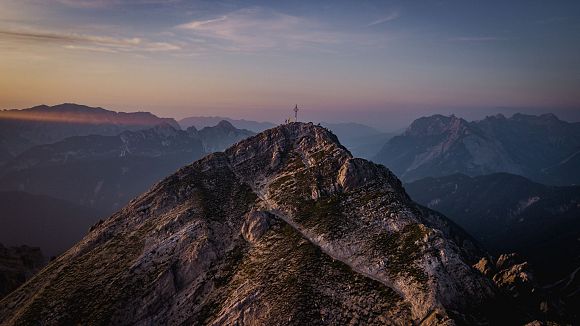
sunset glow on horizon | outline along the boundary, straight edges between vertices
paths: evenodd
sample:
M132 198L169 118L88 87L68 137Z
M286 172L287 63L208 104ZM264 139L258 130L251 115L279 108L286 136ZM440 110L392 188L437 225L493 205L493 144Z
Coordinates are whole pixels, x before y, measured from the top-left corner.
M580 108L580 4L575 1L496 1L476 2L454 1L301 1L287 2L253 1L64 0L0 0L0 109L17 108L72 102L122 111L150 111L160 116L181 118L194 115L220 115L259 120L272 120L297 101L316 114L317 120L332 112L330 119L362 121L360 112L367 112L370 121L390 113L395 120L439 110L443 113L483 110L487 113L498 107L535 108L577 112Z

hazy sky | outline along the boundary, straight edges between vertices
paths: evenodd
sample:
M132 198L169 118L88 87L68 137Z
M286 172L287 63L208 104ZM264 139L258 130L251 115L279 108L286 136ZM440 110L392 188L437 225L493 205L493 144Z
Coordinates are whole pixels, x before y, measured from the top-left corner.
M441 0L393 1L303 1L57 0L0 0L0 108L22 108L35 105L73 102L127 111L146 110L163 116L222 115L262 120L282 121L295 103L302 105L305 119L334 121L351 120L392 128L423 113L453 113L468 117L496 111L554 111L568 116L580 115L580 1L534 0L510 1Z

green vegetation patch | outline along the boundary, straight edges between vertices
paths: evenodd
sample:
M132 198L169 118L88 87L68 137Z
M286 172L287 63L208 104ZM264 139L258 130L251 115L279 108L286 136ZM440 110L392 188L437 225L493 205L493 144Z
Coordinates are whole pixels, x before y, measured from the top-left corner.
M372 236L368 250L372 254L377 257L387 257L387 269L390 274L394 276L400 276L402 275L411 277L419 283L423 285L428 281L428 277L422 269L417 266L416 261L422 256L423 252L421 243L423 238L429 233L422 224L409 224L400 232L389 233L385 232Z
M337 239L345 235L358 225L355 222L343 213L342 207L343 195L339 194L334 194L328 197L319 198L318 200L303 200L296 203L296 212L294 216L295 221L306 228L314 230L322 234L328 235L332 239Z

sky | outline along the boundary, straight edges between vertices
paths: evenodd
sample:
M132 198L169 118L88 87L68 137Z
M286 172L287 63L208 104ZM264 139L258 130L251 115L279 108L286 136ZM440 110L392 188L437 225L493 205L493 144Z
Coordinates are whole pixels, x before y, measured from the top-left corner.
M67 102L98 106L118 111L149 111L161 116L177 118L216 115L258 120L283 121L299 103L301 119L316 121L352 121L364 123L386 130L399 128L419 116L437 113L452 114L473 119L500 112L555 113L570 120L580 120L580 1L570 0L481 1L471 0L296 1L74 0L0 0L0 108L24 108L42 104L52 105Z

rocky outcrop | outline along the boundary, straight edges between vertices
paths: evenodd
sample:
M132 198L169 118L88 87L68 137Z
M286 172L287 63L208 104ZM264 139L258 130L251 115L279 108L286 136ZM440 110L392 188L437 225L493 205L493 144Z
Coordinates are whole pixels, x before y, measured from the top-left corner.
M269 229L272 223L272 215L267 212L258 212L254 211L246 214L245 219L241 232L245 240L252 243L256 243Z
M4 299L0 305L0 323L13 324L36 322L47 324L132 324L145 325L168 324L250 325L359 324L416 324L432 325L485 322L491 320L490 311L478 309L495 298L495 285L470 266L478 260L478 249L447 219L412 203L399 182L385 167L354 158L328 130L311 124L291 123L271 129L238 143L222 153L214 153L179 170L109 218L94 226L89 234L73 248L55 260L24 286Z
M530 296L534 292L537 287L530 269L528 263L524 261L515 253L501 255L493 265L487 257L482 258L474 267L484 275L491 278L498 287L508 293L513 297L523 296L521 295Z
M530 325L558 325L575 324L576 316L574 303L562 301L568 299L560 293L547 291L547 288L540 287L536 281L531 266L516 253L501 254L494 264L489 257L482 258L474 267L494 282L498 289L498 303L504 306L506 311L511 311L511 323L524 324L528 321Z

